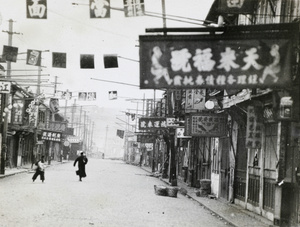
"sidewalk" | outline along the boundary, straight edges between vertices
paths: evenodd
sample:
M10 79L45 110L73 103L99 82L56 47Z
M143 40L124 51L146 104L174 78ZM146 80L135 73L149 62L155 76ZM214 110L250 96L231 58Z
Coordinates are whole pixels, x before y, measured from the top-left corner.
M221 218L232 225L238 227L273 227L273 222L265 218L252 212L248 211L237 205L229 203L223 202L217 199L211 199L207 197L197 197L195 191L197 189L187 186L187 184L177 179L177 185L179 188L183 188L187 190L187 197L194 200L207 209L213 214ZM152 173L151 169L147 167L142 166L141 168L148 172ZM169 185L168 179L164 179L160 177L159 179L165 183Z
M34 165L32 170L31 165L32 164L29 164L15 168L6 168L5 170L5 174L0 174L0 179L3 178L14 175L22 173L30 172L34 173L35 171L35 165ZM54 165L66 163L69 162L64 160L63 162L53 161L52 160L50 165L48 165L47 161L46 164L46 168L47 168Z

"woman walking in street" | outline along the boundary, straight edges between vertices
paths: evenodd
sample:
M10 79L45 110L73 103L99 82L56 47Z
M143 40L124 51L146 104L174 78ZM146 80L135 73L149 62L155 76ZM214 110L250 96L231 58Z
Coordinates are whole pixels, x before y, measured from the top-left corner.
M74 168L77 162L78 162L78 171L77 169L76 173L79 177L79 181L82 181L82 178L86 177L85 166L87 164L88 160L84 152L81 152L81 155L79 157L78 156L74 162Z
M32 178L33 182L35 181L38 176L39 175L40 175L40 179L41 179L43 183L45 179L45 171L44 156L42 156L40 160L36 163L37 166L36 171Z

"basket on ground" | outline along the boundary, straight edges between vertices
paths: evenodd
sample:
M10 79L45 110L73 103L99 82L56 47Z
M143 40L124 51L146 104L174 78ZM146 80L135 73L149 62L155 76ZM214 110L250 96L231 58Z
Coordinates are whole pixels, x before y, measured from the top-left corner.
M167 194L167 188L165 186L155 185L154 186L155 194L158 195L162 196L166 196Z
M167 187L167 195L171 197L177 197L178 189L177 187Z

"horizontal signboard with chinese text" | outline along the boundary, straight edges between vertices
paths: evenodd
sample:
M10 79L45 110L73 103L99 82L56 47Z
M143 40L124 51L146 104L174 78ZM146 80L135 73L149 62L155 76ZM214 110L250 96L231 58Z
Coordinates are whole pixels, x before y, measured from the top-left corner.
M153 130L166 129L166 118L156 117L143 117L139 119L139 130Z
M140 88L145 89L174 88L186 89L197 88L230 88L235 89L265 87L283 87L291 84L292 44L290 37L282 36L274 32L272 37L262 33L251 37L248 35L231 36L213 35L192 35L146 36L140 36Z
M48 131L43 131L42 134L42 139L44 140L55 141L60 142L61 140L61 133Z
M152 141L152 144L155 140L155 135L143 134L138 134L137 137L137 142L146 143L151 143Z
M190 118L191 128L191 136L208 137L218 137L226 135L226 124L227 120L226 115L222 114L218 114L198 113L196 114L191 114Z

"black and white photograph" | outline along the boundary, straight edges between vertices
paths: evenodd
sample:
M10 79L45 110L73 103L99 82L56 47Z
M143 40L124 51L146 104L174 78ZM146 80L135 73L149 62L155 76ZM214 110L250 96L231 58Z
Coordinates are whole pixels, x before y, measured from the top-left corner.
M0 0L0 99L1 122L0 131L0 227L86 227L266 227L300 227L300 0L5 0Z

